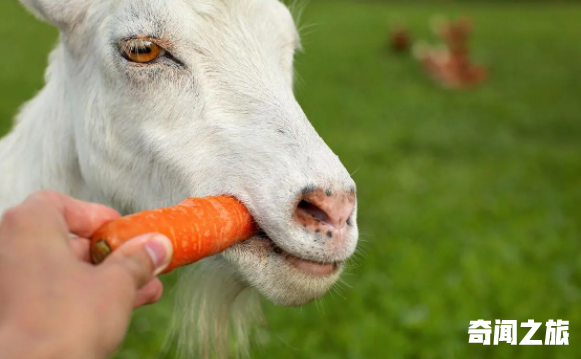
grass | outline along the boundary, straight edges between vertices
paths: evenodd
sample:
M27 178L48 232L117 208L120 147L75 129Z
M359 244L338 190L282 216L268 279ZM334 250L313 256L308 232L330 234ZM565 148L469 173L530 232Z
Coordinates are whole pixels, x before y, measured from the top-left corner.
M301 77L296 95L317 129L353 173L359 187L361 247L342 286L321 301L299 309L278 308L265 302L270 331L268 343L255 351L252 358L351 358L578 358L581 329L581 120L581 33L580 28L581 6L569 4L453 4L421 6L336 1L311 3L304 12L303 21L310 25L304 38L305 53L297 57L297 69ZM426 24L433 13L456 15L468 12L475 20L474 57L491 68L491 80L476 90L464 93L445 92L428 81L416 63L406 56L396 56L383 49L390 21L404 19L418 38L433 39ZM0 3L0 29L4 53L0 61L0 133L7 131L17 108L40 88L47 54L57 33L35 21L12 1ZM467 344L470 319L570 320L570 347L489 346ZM152 358L161 345L172 303L171 291L160 304L137 311L127 339L115 358ZM544 339L544 325L533 339ZM525 337L525 328L519 330L519 338ZM174 276L165 279L170 287Z

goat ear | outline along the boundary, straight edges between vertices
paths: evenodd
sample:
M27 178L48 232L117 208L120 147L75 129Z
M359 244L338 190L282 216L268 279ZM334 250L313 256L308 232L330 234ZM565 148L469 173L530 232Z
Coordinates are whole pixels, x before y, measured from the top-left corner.
M31 12L40 19L62 30L64 30L72 26L82 20L90 4L90 0L20 0L21 3Z

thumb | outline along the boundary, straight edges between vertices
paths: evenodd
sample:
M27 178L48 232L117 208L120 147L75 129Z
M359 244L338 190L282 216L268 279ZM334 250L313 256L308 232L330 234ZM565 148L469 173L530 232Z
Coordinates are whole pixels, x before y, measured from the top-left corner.
M103 268L120 270L129 275L135 284L135 288L139 289L146 285L154 277L161 273L170 263L173 253L173 243L166 237L159 234L152 233L137 237L127 242L121 246L109 256L106 259L102 264Z

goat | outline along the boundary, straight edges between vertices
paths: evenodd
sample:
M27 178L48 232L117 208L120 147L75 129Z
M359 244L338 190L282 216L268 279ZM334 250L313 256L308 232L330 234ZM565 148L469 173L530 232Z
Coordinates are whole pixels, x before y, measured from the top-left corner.
M124 214L176 204L188 197L231 195L242 201L249 209L263 233L201 263L180 277L175 326L178 343L185 352L196 351L200 357L221 357L229 354L229 333L239 337L238 353L245 353L251 318L260 316L259 294L282 306L300 306L324 295L339 279L347 259L354 253L358 240L356 186L348 171L311 125L293 94L293 58L301 40L289 8L277 0L20 0L35 16L59 29L60 40L50 56L45 87L21 109L12 131L0 141L0 214L35 191L46 189L56 190L79 199L106 204Z

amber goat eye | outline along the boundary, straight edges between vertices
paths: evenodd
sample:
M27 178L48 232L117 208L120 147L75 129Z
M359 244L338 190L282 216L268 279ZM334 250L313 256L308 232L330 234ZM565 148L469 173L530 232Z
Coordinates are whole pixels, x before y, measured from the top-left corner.
M123 44L123 52L126 58L130 61L137 63L147 63L151 62L160 57L163 53L163 49L151 41L144 39L133 39L135 40L130 40Z

